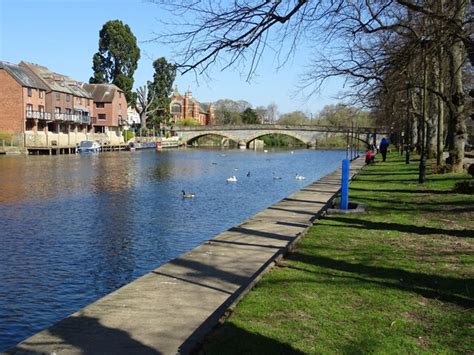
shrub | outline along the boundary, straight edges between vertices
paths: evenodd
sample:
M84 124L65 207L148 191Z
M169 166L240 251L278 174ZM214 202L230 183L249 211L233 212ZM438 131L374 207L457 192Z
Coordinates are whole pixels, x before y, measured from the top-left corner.
M195 126L199 125L199 122L196 120L192 118L184 118L184 119L177 121L176 124L180 126Z
M470 164L467 170L468 172L469 175L470 173L471 177L473 177L474 179L474 164Z
M454 187L454 191L458 193L469 194L474 194L474 179L470 179L472 180L467 180L456 183Z
M123 138L124 136L124 141L127 142L134 137L134 135L133 131L129 130L125 130L122 132Z
M447 169L450 167L446 165L439 165L433 164L431 167L431 173L434 174L444 174L450 171Z

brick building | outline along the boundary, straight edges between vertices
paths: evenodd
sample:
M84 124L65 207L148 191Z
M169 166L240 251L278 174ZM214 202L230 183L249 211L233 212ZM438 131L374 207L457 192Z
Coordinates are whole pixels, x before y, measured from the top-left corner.
M49 141L52 140L59 145L73 145L77 143L75 138L79 135L90 133L93 103L92 96L86 91L81 88L80 83L64 75L53 72L43 66L22 61L19 66L28 71L46 86L45 105L45 111L49 115L45 125L36 126L36 122L27 117L26 126L26 131L40 132L45 133L45 143L49 146ZM34 140L34 145L42 145L42 136L36 136ZM55 139L49 139L49 133L58 135Z
M214 110L212 104L204 104L193 98L191 92L188 90L183 97L178 91L176 87L173 94L171 97L170 110L172 118L175 123L180 120L185 119L193 119L197 121L200 125L211 125L215 123L215 117Z
M0 132L4 132L14 134L22 134L28 129L44 129L47 121L51 119L51 115L46 113L46 93L48 89L43 83L27 70L19 65L0 61Z
M117 135L121 135L121 128L127 124L127 102L123 90L112 84L89 84L83 83L81 87L92 95L94 102L94 113L93 124L95 133L111 133Z
M26 147L39 146L57 146L61 147L74 146L82 140L96 140L104 143L117 144L123 142L120 125L122 117L127 118L127 103L123 92L114 85L98 84L83 84L64 75L53 72L43 66L26 62L15 64L0 61L0 132L10 133L21 137L21 141ZM96 105L93 100L94 95L100 100Z

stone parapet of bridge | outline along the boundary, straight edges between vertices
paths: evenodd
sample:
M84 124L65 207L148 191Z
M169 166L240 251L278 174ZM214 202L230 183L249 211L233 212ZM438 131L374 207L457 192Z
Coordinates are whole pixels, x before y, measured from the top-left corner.
M250 142L262 136L273 134L281 134L293 137L298 140L309 146L315 146L319 139L342 134L346 134L354 129L347 127L337 127L305 125L227 125L225 126L179 126L174 129L183 142L187 144L200 137L210 135L220 136L236 142L240 145L244 144L248 146ZM365 127L357 127L355 132L365 136L360 140L367 141L365 137L375 132L375 128Z

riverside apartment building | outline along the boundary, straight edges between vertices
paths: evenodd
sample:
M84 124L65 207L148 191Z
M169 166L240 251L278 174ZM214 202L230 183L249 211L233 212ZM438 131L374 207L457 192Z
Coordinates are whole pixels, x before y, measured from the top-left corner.
M75 146L82 140L96 140L102 143L115 144L123 143L123 139L119 125L121 110L126 115L127 105L126 100L112 99L109 118L105 120L97 120L96 105L93 98L94 86L100 84L91 84L90 91L84 88L84 84L74 80L67 76L56 73L43 66L22 61L18 64L14 64L0 61L0 133L8 133L18 136L25 148L32 147L46 147L50 146L65 147ZM102 115L99 102L97 110ZM114 87L111 91L116 92L118 88Z

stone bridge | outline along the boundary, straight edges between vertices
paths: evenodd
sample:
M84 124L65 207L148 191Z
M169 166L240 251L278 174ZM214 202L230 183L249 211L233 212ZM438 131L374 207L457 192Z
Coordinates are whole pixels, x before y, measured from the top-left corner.
M376 128L370 127L336 127L309 125L275 125L263 124L261 125L246 125L204 126L177 126L174 129L184 144L190 144L197 138L208 135L216 135L234 141L241 146L248 147L251 142L262 136L273 134L281 134L293 137L302 142L308 147L315 147L319 139L337 135L351 135L356 139L368 145L373 138L374 133L378 134L383 132L379 132Z

